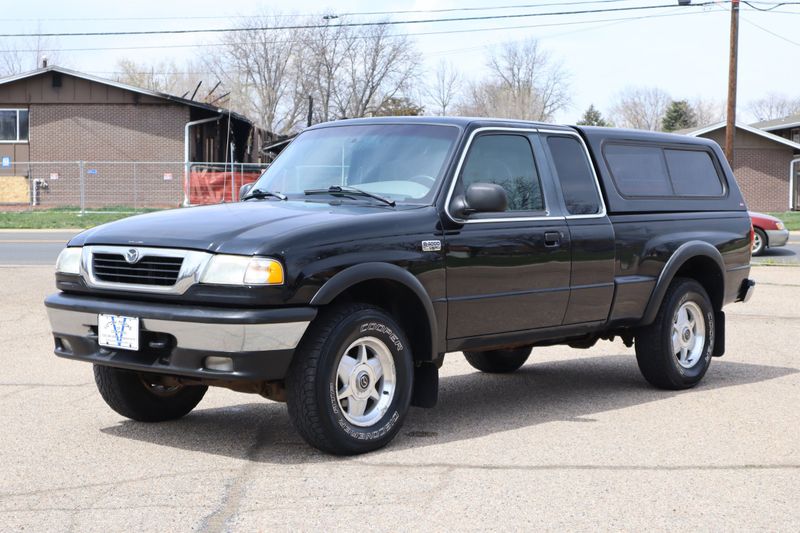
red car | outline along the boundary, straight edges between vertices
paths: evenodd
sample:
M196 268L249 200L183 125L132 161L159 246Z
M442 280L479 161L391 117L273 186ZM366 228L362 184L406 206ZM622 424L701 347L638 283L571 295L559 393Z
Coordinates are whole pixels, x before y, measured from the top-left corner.
M752 251L753 256L761 255L768 247L775 247L784 246L787 242L789 237L789 233L784 224L780 219L766 214L754 212L749 212L755 235L753 240Z

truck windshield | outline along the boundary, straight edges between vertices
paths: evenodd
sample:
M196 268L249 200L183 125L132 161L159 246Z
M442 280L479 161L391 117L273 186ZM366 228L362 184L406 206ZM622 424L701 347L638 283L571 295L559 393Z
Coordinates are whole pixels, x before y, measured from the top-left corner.
M397 202L426 203L430 201L458 137L459 130L454 126L405 124L368 124L330 127L304 132L295 139L259 179L253 188L278 192L288 195L304 195L305 191L343 187L353 187Z

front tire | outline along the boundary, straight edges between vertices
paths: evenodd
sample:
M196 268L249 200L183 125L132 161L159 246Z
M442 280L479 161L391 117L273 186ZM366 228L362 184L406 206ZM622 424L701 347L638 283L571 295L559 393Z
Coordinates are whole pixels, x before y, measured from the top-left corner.
M375 306L353 303L324 310L309 329L297 349L286 378L288 411L293 424L305 441L322 451L339 455L353 455L378 449L392 440L399 430L409 409L413 382L413 358L410 346L402 329L385 311Z
M95 382L103 399L115 412L129 419L144 422L160 422L181 418L193 410L203 398L207 390L207 386L185 386L181 385L170 387L160 385L153 375L99 365L94 365Z
M669 287L653 324L640 329L635 338L635 348L638 365L642 374L649 383L658 388L676 390L691 388L701 381L709 367L714 347L715 332L714 313L710 300L704 288L696 280L685 278L676 278Z
M517 370L526 362L532 350L531 346L522 348L493 350L480 352L468 351L464 352L465 358L472 367L480 371L488 373L509 373Z

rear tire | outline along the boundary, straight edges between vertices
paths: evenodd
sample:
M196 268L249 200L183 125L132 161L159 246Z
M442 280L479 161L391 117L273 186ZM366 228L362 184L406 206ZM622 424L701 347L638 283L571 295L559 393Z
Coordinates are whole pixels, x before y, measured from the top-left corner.
M410 405L413 381L413 358L409 342L399 325L380 307L352 302L323 310L310 327L297 349L286 378L288 412L293 425L305 441L321 451L339 455L350 455L368 452L386 445L400 430Z
M531 346L522 348L491 350L482 352L468 351L463 352L466 359L471 366L480 371L488 373L509 373L517 370L526 362L532 350Z
M638 331L635 338L635 348L638 366L645 379L655 387L671 390L677 390L691 388L701 381L709 367L714 348L715 331L714 314L710 300L704 288L696 280L685 278L675 278L668 289L654 322Z
M752 248L752 256L758 256L762 255L768 246L768 239L765 232L759 228L754 228L754 240Z
M155 380L148 380L148 374L99 365L94 365L95 382L104 401L117 413L129 419L144 422L159 422L178 419L192 411L203 398L207 390L207 386L187 386L167 387L156 384Z

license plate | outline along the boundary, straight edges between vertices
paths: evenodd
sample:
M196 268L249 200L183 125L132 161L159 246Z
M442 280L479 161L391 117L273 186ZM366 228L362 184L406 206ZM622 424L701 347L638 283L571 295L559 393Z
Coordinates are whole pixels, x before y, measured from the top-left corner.
M138 351L139 347L139 318L104 314L98 314L98 341L101 346L119 349Z

